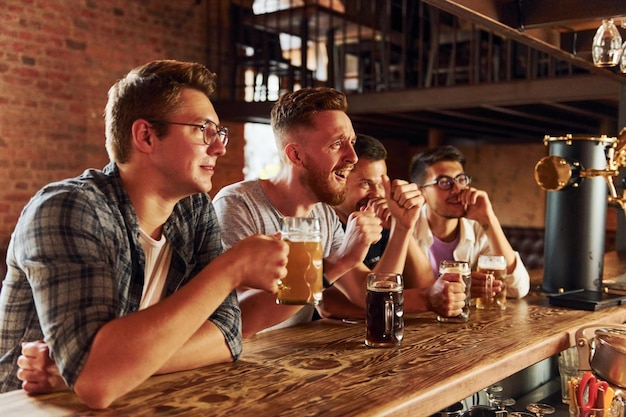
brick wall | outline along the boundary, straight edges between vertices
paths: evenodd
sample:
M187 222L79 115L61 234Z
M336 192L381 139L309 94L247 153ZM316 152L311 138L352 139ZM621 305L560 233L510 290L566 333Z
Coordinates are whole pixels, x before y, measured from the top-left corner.
M47 183L80 174L86 168L103 166L109 161L104 147L103 112L108 88L131 68L155 59L174 59L202 62L219 74L220 57L229 52L226 47L209 43L219 33L225 33L224 28L213 23L227 11L225 0L0 0L0 256L3 260L10 236L22 208L36 191ZM220 177L217 181L228 183L240 179L234 166L240 166L243 155L235 144L220 164L232 179Z
M231 51L229 47L228 13L230 0L0 0L0 260L3 260L10 236L22 208L36 191L47 183L80 174L86 168L103 166L109 161L105 151L102 114L108 88L131 68L154 59L175 59L202 62L218 74L218 84L228 86ZM468 155L468 172L475 176L476 185L490 192L504 225L543 226L544 195L532 181L532 167L545 151L539 137L537 147L485 147L464 149ZM225 185L243 179L243 125L221 120L231 130L231 139L226 156L219 160L211 195ZM408 156L417 151L406 143L382 137L389 151L389 172L392 177L407 178ZM229 97L229 91L224 86L215 93L219 97ZM215 104L219 115L219 103Z

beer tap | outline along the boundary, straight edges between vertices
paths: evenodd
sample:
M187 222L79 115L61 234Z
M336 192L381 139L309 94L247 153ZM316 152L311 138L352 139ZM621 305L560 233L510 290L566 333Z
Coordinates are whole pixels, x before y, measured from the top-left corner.
M603 265L607 207L610 202L619 205L626 215L626 191L619 194L614 179L618 177L620 169L626 166L626 129L623 129L618 138L604 135L596 137L566 135L561 137L545 137L544 142L550 149L549 156L544 157L536 164L534 176L537 183L544 190L551 191L546 198L546 209L543 289L550 293L564 293L582 303L575 305L587 309L586 298L603 298L602 289ZM626 184L622 183L619 188L623 190ZM560 303L556 298L550 302ZM572 296L571 291L577 292Z
M607 163L609 171L610 170L616 173L612 176L618 176L619 167L626 167L626 127L621 130L621 131L615 148L610 149ZM611 203L618 204L626 215L626 189L624 189L624 182L622 185L622 196L618 197L615 186L611 179L607 178L607 182L609 185L610 194L609 192L608 202Z
M622 195L619 197L613 178L618 177L620 167L626 167L626 128L623 128L618 138L603 136L594 139L606 145L606 169L586 169L577 161L569 161L563 157L552 155L543 158L535 165L535 179L538 185L546 191L559 191L568 186L578 187L582 179L600 176L604 178L609 189L608 203L618 204L626 215L626 190L622 188ZM570 142L574 139L572 135L566 135L563 139ZM543 139L545 144L554 138L547 136Z

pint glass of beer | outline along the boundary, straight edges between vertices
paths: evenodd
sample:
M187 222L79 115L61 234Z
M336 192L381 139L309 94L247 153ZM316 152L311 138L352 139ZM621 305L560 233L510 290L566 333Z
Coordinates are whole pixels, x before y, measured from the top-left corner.
M485 255L480 255L478 261L477 271L487 274L487 280L485 284L485 296L476 298L476 309L506 309L506 286L507 266L505 256ZM502 290L494 295L492 287L494 279L502 281Z
M465 293L466 295L465 304L460 315L453 317L445 317L438 315L436 319L440 322L465 322L469 321L470 313L470 303L471 295L470 291L471 281L471 271L468 262L451 260L445 260L440 262L439 273L440 278L445 274L459 274L465 285Z
M320 220L314 217L283 217L281 228L282 239L290 245L287 266L287 275L278 282L277 304L312 304L317 305L321 301L323 288L322 271L323 256L322 251Z
M365 344L370 347L400 347L403 337L404 324L403 317L403 278L401 274L393 273L369 273L367 279L366 314L366 333Z

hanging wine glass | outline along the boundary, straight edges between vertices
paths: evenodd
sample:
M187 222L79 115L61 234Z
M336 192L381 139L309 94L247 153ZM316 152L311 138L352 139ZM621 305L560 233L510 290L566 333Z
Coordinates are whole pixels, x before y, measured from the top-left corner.
M555 408L552 406L547 404L541 403L532 403L527 405L526 409L536 415L536 417L542 417L546 415L552 414L555 412Z
M608 67L617 65L620 61L620 57L622 52L622 38L619 31L613 21L613 19L604 19L601 26L598 29L593 39L592 48L592 54L594 65L601 67Z
M626 73L626 40L622 46L622 53L620 61L620 70L622 73Z

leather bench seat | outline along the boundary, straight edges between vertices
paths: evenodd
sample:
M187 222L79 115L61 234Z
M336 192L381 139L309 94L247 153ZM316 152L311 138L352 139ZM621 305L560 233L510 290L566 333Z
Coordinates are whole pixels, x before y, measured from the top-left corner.
M503 230L514 250L518 251L523 262L528 270L538 269L542 269L544 265L544 248L545 232L543 228L520 227L514 226L504 226ZM605 252L609 252L615 250L615 231L607 230L605 241Z

